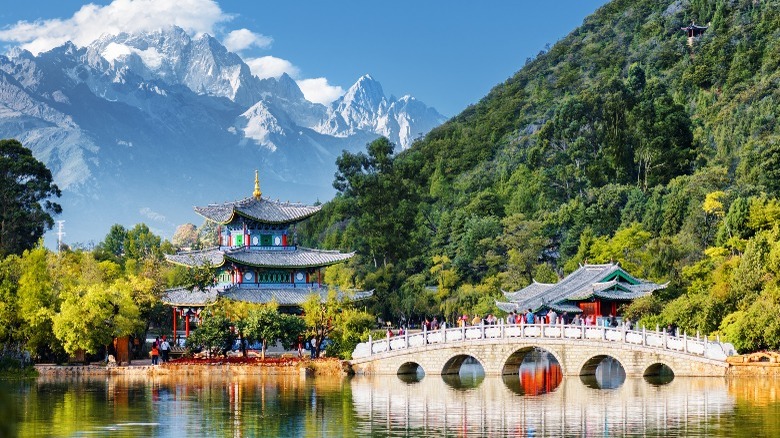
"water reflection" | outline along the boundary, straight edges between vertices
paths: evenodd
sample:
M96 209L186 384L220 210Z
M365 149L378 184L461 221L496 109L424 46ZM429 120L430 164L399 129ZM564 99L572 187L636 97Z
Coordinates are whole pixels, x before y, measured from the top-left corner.
M501 434L560 436L569 435L646 434L655 435L694 434L707 429L711 416L732 411L734 404L723 379L678 379L663 387L648 385L643 379L631 379L614 391L596 390L582 384L579 379L563 379L557 390L534 397L522 396L508 387L502 378L487 376L478 387L466 391L458 390L431 377L413 386L399 385L387 380L368 377L356 377L351 381L354 407L360 420L358 424L362 432L388 436L407 435L441 435L478 436Z
M641 378L624 379L621 386L607 391L586 386L579 378L557 378L554 369L523 368L513 377L478 376L467 372L459 376L456 385L431 375L408 385L395 376L356 377L351 379L328 377L303 378L299 376L237 376L220 378L200 376L73 379L42 379L24 382L0 380L0 412L10 413L0 423L16 422L18 436L166 436L487 436L528 435L551 436L639 435L664 436L765 436L780 428L780 380L765 379L677 378L660 387ZM9 402L19 409L7 410ZM521 377L532 371L530 378Z
M522 361L518 370L517 374L506 374L502 376L503 382L510 390L519 395L523 395L536 396L554 391L560 384L563 378L561 367L553 355L546 351L537 349L526 354Z
M580 378L583 384L594 389L615 389L620 387L626 381L626 373L619 361L609 356L605 356L599 361L593 374L589 374L581 375Z

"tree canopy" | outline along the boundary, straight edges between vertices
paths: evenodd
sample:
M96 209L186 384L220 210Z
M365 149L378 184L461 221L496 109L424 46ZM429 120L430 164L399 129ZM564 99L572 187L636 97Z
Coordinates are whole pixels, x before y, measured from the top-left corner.
M49 199L62 196L60 190L53 182L51 171L41 162L34 157L31 151L15 139L0 140L0 257L10 254L21 254L24 250L31 249L47 230L52 228L54 224L53 215L60 214L62 210L60 205Z

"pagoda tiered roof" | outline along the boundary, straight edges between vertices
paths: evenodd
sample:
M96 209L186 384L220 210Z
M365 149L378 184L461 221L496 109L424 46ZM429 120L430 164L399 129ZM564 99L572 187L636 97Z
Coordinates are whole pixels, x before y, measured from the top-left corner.
M216 204L212 204L202 207L194 207L195 212L208 219L221 224L226 224L232 221L237 215L252 219L262 223L279 224L301 221L318 212L322 206L311 206L298 203L282 202L260 197L250 197L241 200Z
M172 255L166 255L166 259L170 262L190 267L202 266L208 263L215 267L221 266L227 261L248 266L268 268L304 268L326 266L341 262L350 259L355 253L342 253L338 251L313 249L301 247L289 247L282 249L261 249L242 247L235 249L228 249L212 248L204 250L183 252Z
M191 290L186 288L176 288L166 290L162 300L166 305L201 307L212 304L216 301L219 292L217 288L211 288L204 290L202 290L195 288Z
M326 300L331 289L327 287L313 288L302 287L294 288L279 288L277 289L260 287L256 288L241 286L234 286L227 289L220 295L226 298L238 301L254 303L267 303L274 301L280 305L295 306L301 306L313 292L319 294L322 300ZM339 300L347 298L353 301L364 299L373 295L373 290L369 291L345 291L340 289L336 289Z
M650 294L655 290L662 289L667 286L635 278L621 268L618 263L581 265L578 269L557 283L553 284L538 283L534 281L531 285L514 292L504 292L507 302L496 302L497 306L504 311L522 311L530 308L534 312L547 308L551 308L556 311L581 312L576 302L597 298L628 301Z
M180 307L203 307L213 304L220 297L240 301L263 304L274 302L281 306L301 306L312 293L319 294L322 300L326 299L331 289L327 287L310 288L306 286L294 288L250 287L233 285L225 287L213 287L204 291L197 289L191 290L184 288L168 289L162 299L165 304ZM371 297L374 291L348 291L336 289L339 299L348 299L355 301Z

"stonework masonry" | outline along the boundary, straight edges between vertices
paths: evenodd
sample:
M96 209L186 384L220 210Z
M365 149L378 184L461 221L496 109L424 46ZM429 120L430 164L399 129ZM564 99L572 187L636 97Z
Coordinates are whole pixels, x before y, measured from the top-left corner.
M472 357L480 363L487 375L515 374L525 355L537 348L544 349L557 359L564 375L572 376L593 374L600 361L608 356L620 362L629 378L651 374L662 365L668 366L676 376L725 376L730 365L724 361L668 350L662 350L645 346L597 340L580 340L573 342L563 339L537 339L519 338L515 339L487 339L479 342L443 343L383 352L351 361L352 368L358 374L395 374L413 369L419 364L427 375L454 374L466 358Z

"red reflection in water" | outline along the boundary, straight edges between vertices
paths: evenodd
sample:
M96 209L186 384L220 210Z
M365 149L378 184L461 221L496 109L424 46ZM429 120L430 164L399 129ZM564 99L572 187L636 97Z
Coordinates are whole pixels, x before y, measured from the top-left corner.
M520 385L522 390L525 395L538 395L548 393L554 391L560 384L563 378L561 367L557 362L551 363L544 363L535 362L531 364L520 366Z

